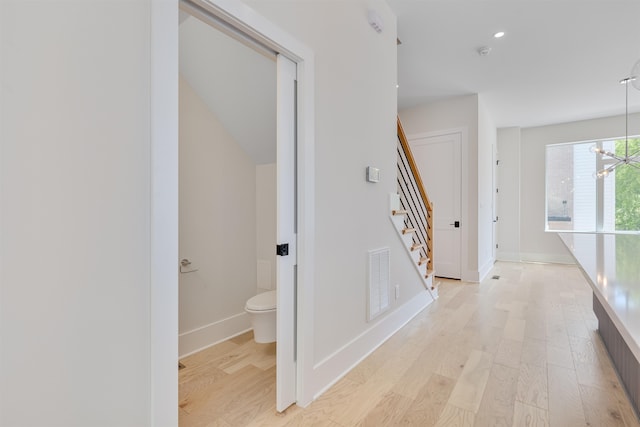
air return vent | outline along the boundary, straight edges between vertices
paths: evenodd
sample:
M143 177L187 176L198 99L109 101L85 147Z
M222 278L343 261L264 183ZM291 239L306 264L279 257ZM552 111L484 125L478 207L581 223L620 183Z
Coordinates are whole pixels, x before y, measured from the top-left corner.
M367 320L370 321L378 316L389 308L390 303L390 252L389 248L383 248L381 249L369 251L368 304Z

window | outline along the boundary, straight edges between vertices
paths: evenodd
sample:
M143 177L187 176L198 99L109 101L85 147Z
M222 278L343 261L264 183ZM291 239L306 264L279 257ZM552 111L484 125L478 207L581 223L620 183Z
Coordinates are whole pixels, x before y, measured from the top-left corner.
M604 179L594 179L595 172L612 164L613 160L592 152L591 147L596 146L623 156L625 152L625 140L602 140L575 143L546 145L546 231L572 231L593 232L636 231L640 230L640 170L630 166L621 166ZM640 152L640 137L629 138L629 155Z

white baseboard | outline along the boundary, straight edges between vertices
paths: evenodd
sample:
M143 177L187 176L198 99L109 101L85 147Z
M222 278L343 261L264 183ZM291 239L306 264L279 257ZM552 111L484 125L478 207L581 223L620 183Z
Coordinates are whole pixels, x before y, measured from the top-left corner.
M567 254L557 254L535 253L520 253L520 262L534 262L547 263L570 264L575 264L575 262L571 255Z
M496 259L499 261L518 262L521 260L519 252L511 252L497 251L496 255Z
M496 257L498 261L517 262L532 262L547 263L570 264L576 264L571 255L566 254L558 254L536 253L528 253L506 252L498 252Z
M243 312L222 320L179 334L179 358L182 358L250 330L251 326L250 320L247 313Z
M435 300L426 292L420 292L413 298L394 311L390 313L370 328L337 351L314 366L313 373L315 387L314 400L351 370L426 307Z
M479 278L479 272L474 270L467 270L462 272L461 276L461 280L463 281L476 283L480 281Z
M495 260L491 258L479 269L479 282L482 282L486 277L489 273L493 267L495 263Z

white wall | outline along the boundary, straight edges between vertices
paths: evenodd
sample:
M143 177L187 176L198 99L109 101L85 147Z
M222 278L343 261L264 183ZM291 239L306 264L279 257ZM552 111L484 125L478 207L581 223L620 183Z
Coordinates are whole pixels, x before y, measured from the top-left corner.
M521 179L520 186L521 195L520 200L521 229L520 234L520 258L525 261L546 262L562 262L571 263L571 257L555 233L545 233L545 226L545 145L549 143L545 130L541 129L522 129L521 135L520 160Z
M510 163L517 159L520 163L520 188L519 192L520 208L519 247L520 259L526 261L559 262L572 263L572 259L554 233L545 233L545 146L549 144L581 141L624 136L624 115L546 126L521 129L519 137L515 128L499 133L500 158L506 160L504 148L511 148L508 158ZM513 233L514 223L499 222L500 236L505 245L505 250L518 247L517 234ZM511 186L513 181L517 179L517 168L513 167L510 174L501 174L501 188ZM629 133L632 135L640 133L640 114L633 114L629 120ZM518 157L518 149L510 145L516 143L520 140ZM507 197L503 194L501 200Z
M479 259L478 198L479 183L478 178L478 95L469 95L436 102L412 108L401 110L399 114L408 138L413 135L451 130L461 129L463 133L461 152L462 150L462 216L461 220L462 236L462 280L480 281Z
M309 322L313 329L304 333L310 338L306 348L312 350L312 368L307 383L314 394L325 388L376 346L415 312L402 306L424 298L425 292L389 219L389 193L396 193L396 20L385 1L358 1L344 2L302 1L298 2L250 1L250 5L312 49L315 55L315 254L315 286L313 290L313 319ZM392 283L401 285L401 298L394 302L393 310L369 324L366 319L367 250L390 247L392 255ZM367 24L367 11L371 6L380 14L385 24L384 32L378 34ZM365 182L365 169L369 165L381 168L381 183L375 184Z
M179 26L179 55L181 75L194 89L232 137L257 164L273 163L276 159L276 73L275 58L264 55L195 17L188 17Z
M478 268L480 282L489 273L495 261L493 247L493 197L494 191L493 176L495 164L493 160L493 154L496 143L496 127L488 111L482 101L482 97L478 96L478 171L477 181L478 201Z
M498 155L499 165L497 166L498 172L498 214L499 219L497 224L498 248L496 255L498 260L513 261L520 261L520 128L499 128L497 132Z
M170 12L152 1L122 2L25 2L8 0L0 3L1 58L0 219L1 250L0 255L0 426L147 426L177 419L177 407L154 408L157 397L150 392L152 382L166 386L157 393L177 400L175 370L159 373L150 359L151 349L166 349L170 364L175 367L175 311L168 307L160 321L155 310L164 306L162 295L151 296L161 286L165 295L171 295L171 284L175 284L175 212L151 214L152 206L172 205L172 185L155 187L155 166L176 154L171 143L176 135L175 100L177 68L170 59L175 50L177 29L168 24L161 35L150 28L151 23L171 19L177 27L177 11L172 3ZM166 179L176 181L175 168L169 161L162 172ZM159 324L166 328L167 338L156 338L151 331ZM163 37L164 51L156 51L154 43ZM154 105L157 94L166 104ZM152 71L152 50L154 63L162 72Z
M181 77L180 82L179 186L180 194L179 229L180 235L179 257L191 260L195 272L180 274L179 308L180 356L184 355L239 333L251 327L244 309L245 303L256 291L256 165L235 141L191 86Z
M0 312L2 347L0 365L0 425L114 426L177 425L177 397L177 123L177 2L170 0L82 2L26 2L6 0L0 3L1 73L0 201L1 205ZM396 40L395 18L383 0L343 2L255 2L257 9L315 51L315 169L316 195L315 288L305 290L315 303L305 324L305 342L314 370L304 381L306 390L315 395L339 377L426 304L425 293L388 218L388 194L395 192ZM401 285L401 295L390 312L368 325L365 321L366 250L387 246L392 250L392 283ZM367 25L367 8L374 7L385 21L385 31L378 35ZM378 184L364 183L365 166L380 166L383 180Z
M268 289L275 289L276 285L276 270L275 266L276 260L275 250L276 244L277 199L276 184L276 163L262 165L257 165L255 173L256 179L256 252L258 263L258 279L257 284L259 288ZM269 270L261 271L260 263L265 263ZM261 278L260 274L264 274L268 277ZM261 282L265 279L265 283Z

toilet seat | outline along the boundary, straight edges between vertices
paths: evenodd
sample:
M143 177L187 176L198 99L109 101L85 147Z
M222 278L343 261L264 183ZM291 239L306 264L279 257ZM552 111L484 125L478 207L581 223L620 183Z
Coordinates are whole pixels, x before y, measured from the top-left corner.
M248 300L246 303L246 310L255 311L268 311L276 309L277 296L275 290L272 291L264 292L256 295Z

